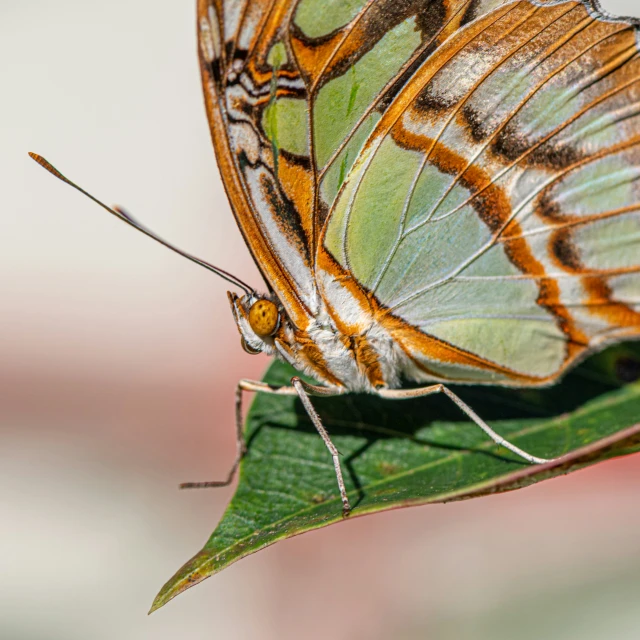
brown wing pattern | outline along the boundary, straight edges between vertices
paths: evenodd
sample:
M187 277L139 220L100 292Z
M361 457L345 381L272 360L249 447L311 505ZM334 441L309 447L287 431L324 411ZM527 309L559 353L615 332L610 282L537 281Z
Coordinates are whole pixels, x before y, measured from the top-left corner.
M305 88L286 48L284 35L293 5L273 0L198 0L199 50L206 107L219 166L239 226L257 264L268 282L283 303L292 320L301 327L305 327L305 319L313 310L316 293L311 270L308 237L312 236L310 208L312 189L308 155L288 153L278 149L268 137L269 122L277 128L278 118L268 117L269 105L282 98L304 99ZM291 180L301 188L291 189Z

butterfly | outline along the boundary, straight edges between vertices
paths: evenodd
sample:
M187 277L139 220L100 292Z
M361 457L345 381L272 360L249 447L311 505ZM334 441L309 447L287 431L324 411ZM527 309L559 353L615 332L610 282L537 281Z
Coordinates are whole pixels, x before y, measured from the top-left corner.
M492 439L532 463L546 462L506 442L445 385L452 383L536 387L553 384L573 365L607 344L640 336L640 21L609 16L591 0L197 0L198 42L205 103L217 160L237 224L267 285L266 294L160 239L120 208L104 207L124 221L225 278L243 292L227 294L245 351L274 355L319 382L312 385L296 376L282 389L246 379L239 383L237 397L238 456L227 480L185 486L211 486L230 482L244 453L241 401L245 390L298 396L332 456L345 516L350 510L338 453L309 397L365 392L396 400L443 392ZM43 158L32 154L45 168L78 189Z

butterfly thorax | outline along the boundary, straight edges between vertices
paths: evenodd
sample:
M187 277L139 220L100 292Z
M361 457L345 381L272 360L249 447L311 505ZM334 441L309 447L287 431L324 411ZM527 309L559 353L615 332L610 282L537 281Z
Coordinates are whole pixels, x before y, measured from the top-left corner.
M384 330L373 321L367 322L356 330L346 331L331 313L329 308L323 303L313 316L308 316L305 328L294 326L277 301L269 297L252 294L240 298L229 293L233 314L242 338L243 347L250 353L263 353L274 356L290 364L297 370L308 375L329 386L337 387L356 392L371 392L381 388L399 386L400 358L393 340ZM265 301L276 306L278 310L278 321L271 335L258 335L251 321L251 310Z

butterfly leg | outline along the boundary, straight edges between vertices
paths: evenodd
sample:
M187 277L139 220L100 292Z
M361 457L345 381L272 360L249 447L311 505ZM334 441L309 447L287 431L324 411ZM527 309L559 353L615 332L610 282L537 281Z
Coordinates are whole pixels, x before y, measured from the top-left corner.
M479 427L497 444L502 446L509 450L530 463L535 464L542 464L550 460L534 456L522 450L506 440L492 429L464 402L453 392L441 383L427 387L414 389L382 389L377 392L382 397L392 399L405 399L421 397L438 393L443 393L451 400Z
M297 391L292 387L272 387L264 383L251 380L244 379L240 380L236 388L235 401L236 443L236 457L226 479L218 481L186 482L180 484L180 489L190 489L211 488L228 486L232 481L238 469L240 463L246 452L246 443L244 438L242 402L243 398L243 391L249 391L269 393L279 395L297 395Z
M328 433L322 424L321 420L310 399L309 395L326 396L342 395L343 390L319 386L306 383L299 378L293 377L291 382L301 401L308 415L325 444L331 455L343 506L343 516L347 517L351 510L346 490L339 458L339 452L331 440Z
M244 438L243 417L242 407L243 391L249 391L267 393L277 395L298 396L319 434L322 438L332 457L343 506L343 515L348 515L350 508L339 460L339 453L330 438L310 400L308 395L323 396L334 396L343 394L343 390L309 384L295 377L291 379L292 386L273 387L264 383L245 379L240 380L236 388L235 416L236 420L236 457L226 479L219 481L187 482L180 485L180 489L208 488L228 486L232 482L241 461L246 452L246 443Z

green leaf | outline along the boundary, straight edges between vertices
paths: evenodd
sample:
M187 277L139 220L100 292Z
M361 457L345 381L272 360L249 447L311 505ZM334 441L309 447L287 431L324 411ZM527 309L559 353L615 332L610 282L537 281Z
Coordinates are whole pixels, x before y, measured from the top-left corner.
M594 356L558 384L547 389L511 390L482 387L459 387L455 389L494 429L518 446L537 456L562 459L533 467L494 444L445 397L433 396L416 400L393 401L365 395L312 399L341 454L345 480L353 510L349 518L393 508L454 500L515 489L611 458L640 451L640 382L629 382L640 377L640 348L636 345L620 345ZM246 421L248 451L240 467L238 487L222 519L206 545L167 582L153 604L152 611L190 587L240 559L277 541L342 520L341 505L331 458L297 398L257 394ZM295 371L278 361L270 367L264 380L273 385L286 385Z

